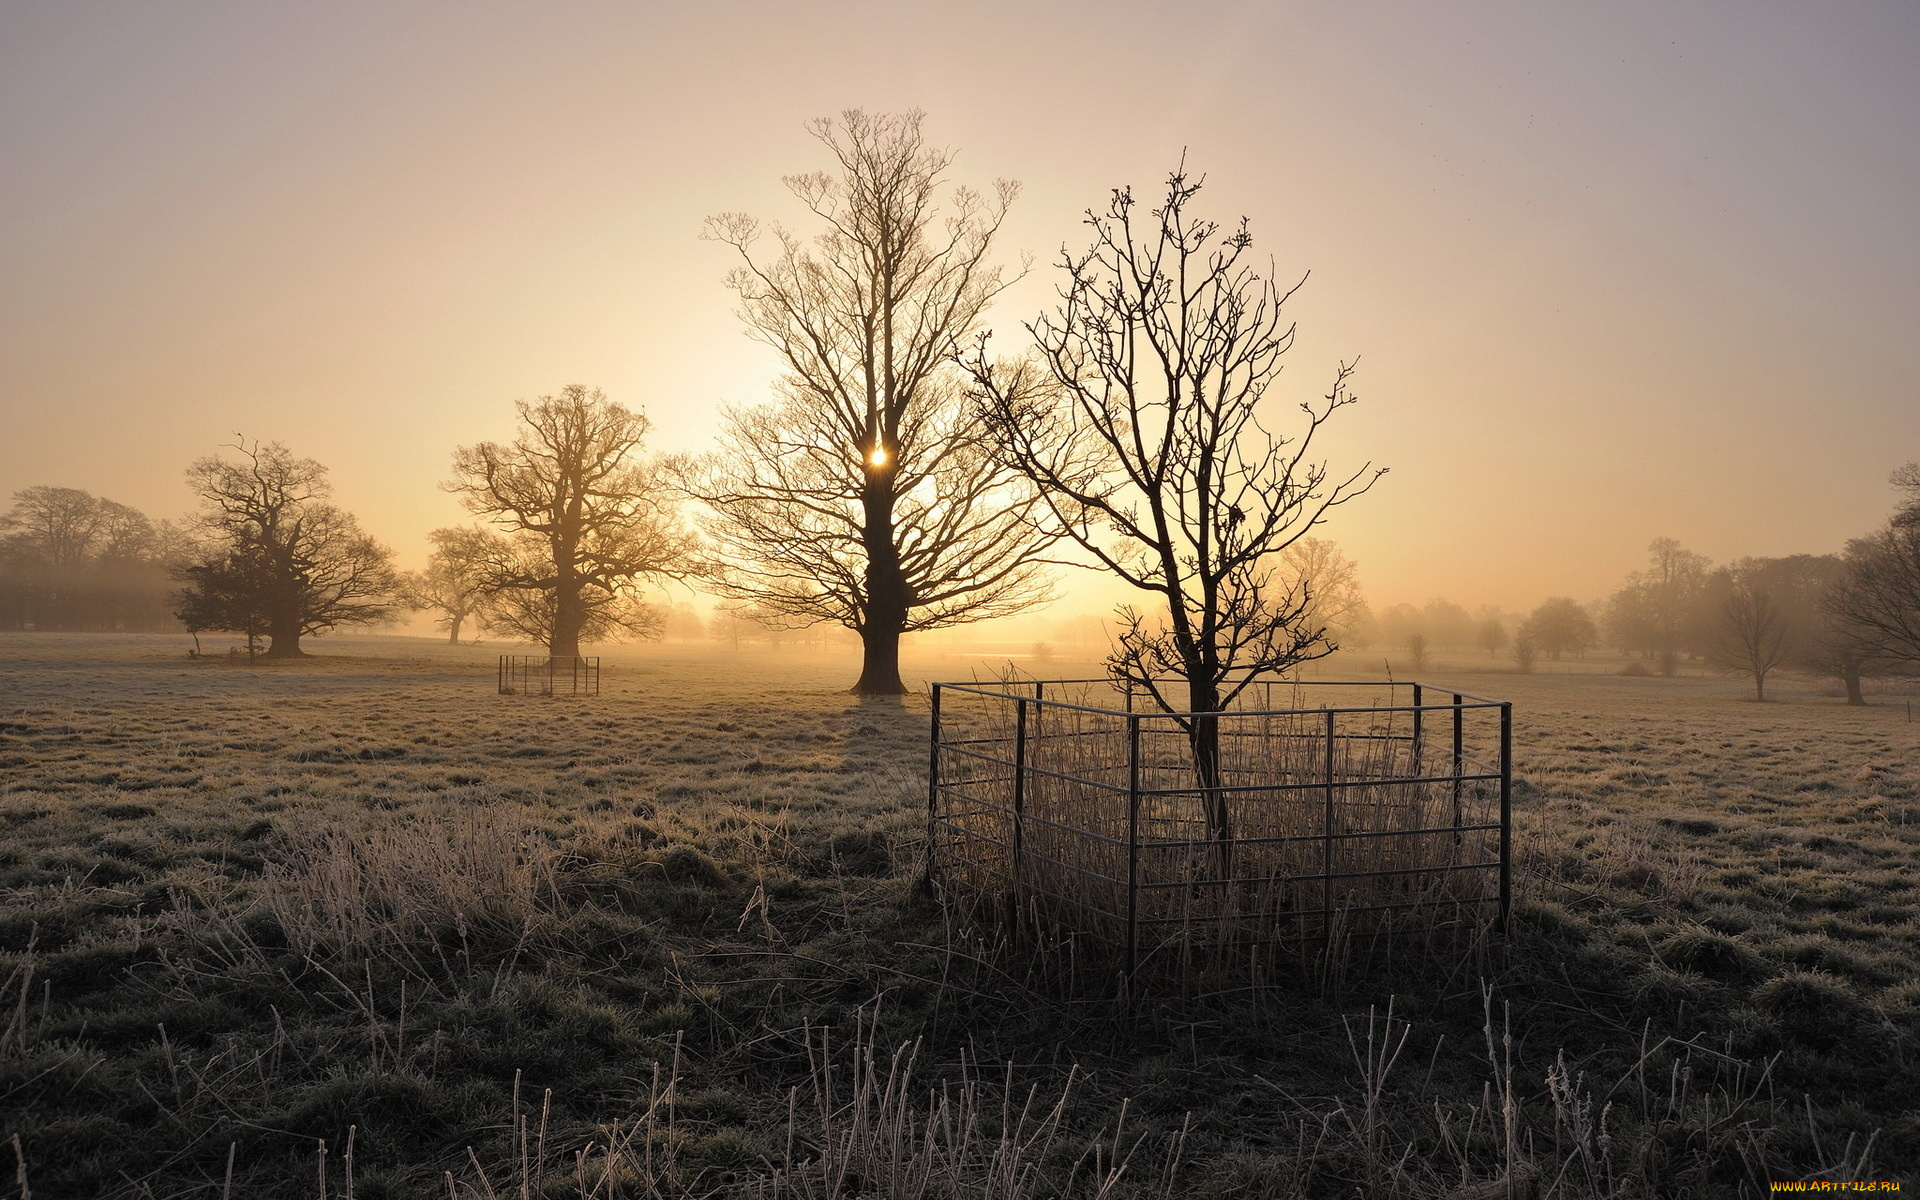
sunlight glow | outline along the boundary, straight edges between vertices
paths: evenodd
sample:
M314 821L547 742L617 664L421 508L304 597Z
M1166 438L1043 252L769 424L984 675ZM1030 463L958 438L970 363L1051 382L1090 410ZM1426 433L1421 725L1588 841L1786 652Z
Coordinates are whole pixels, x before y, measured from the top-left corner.
M880 468L886 465L888 457L885 447L877 439L868 457L870 465L876 468Z

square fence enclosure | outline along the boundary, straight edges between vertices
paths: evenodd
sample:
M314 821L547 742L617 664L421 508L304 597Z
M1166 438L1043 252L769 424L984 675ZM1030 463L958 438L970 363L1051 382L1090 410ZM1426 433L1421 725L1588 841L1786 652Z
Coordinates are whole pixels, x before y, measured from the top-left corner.
M1374 934L1504 925L1510 897L1511 704L1417 683L1280 681L1254 683L1218 715L1140 711L1152 702L1101 680L934 685L929 807L931 868L951 888L978 896L1007 895L1021 912L1108 944L1129 976L1153 964L1187 964L1193 951L1266 944L1329 951Z
M600 689L600 657L591 656L500 655L498 667L499 694L513 694L579 696L598 696Z

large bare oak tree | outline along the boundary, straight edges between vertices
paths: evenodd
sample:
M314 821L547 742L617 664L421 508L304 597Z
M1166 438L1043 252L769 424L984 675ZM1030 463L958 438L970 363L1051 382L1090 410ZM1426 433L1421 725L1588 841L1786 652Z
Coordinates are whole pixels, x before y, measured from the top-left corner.
M689 567L692 543L680 526L651 464L639 455L649 424L645 417L581 385L569 385L558 395L516 402L521 428L512 444L486 442L456 450L453 479L447 486L475 514L491 520L503 533L482 572L490 599L489 624L547 645L552 656L578 656L582 642L651 631L655 614L632 594L639 581L683 577Z
M1127 608L1109 669L1120 683L1148 692L1186 731L1200 788L1217 789L1221 784L1217 718L1250 683L1332 652L1324 625L1306 620L1316 606L1310 582L1283 557L1333 509L1367 491L1382 472L1369 467L1338 475L1313 457L1318 433L1335 412L1354 401L1347 388L1353 365L1342 362L1325 397L1301 404L1300 430L1291 438L1269 431L1259 415L1296 332L1284 306L1294 292L1255 269L1246 221L1227 231L1189 210L1202 183L1181 171L1169 177L1160 205L1143 214L1129 189L1116 190L1106 211L1087 214L1095 241L1084 254L1066 256L1060 308L1028 325L1038 354L1006 365L989 361L984 341L971 361L981 415L994 431L1000 458L1039 487L1055 527L1114 575L1152 598L1150 610ZM1231 829L1222 794L1206 789L1208 822L1223 875L1229 870Z
M864 652L858 694L900 694L899 646L902 633L1009 615L1046 595L1038 557L1049 539L1033 522L1039 502L1031 487L992 453L962 394L952 355L1006 283L988 253L1017 187L1003 180L989 197L962 187L951 191L944 216L937 207L951 153L924 143L921 114L871 115L855 110L811 127L835 158L839 171L789 177L784 182L826 227L810 244L776 226L772 255L755 256L760 223L739 212L710 218L707 237L733 247L742 263L728 276L749 334L774 349L785 372L775 404L727 412L719 452L687 465L686 488L714 514L703 528L724 564L709 586L788 627L837 622L861 635Z

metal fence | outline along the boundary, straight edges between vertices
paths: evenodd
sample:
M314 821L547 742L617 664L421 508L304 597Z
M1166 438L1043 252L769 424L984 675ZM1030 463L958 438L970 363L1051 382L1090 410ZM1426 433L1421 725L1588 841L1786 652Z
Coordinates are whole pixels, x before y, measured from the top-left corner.
M1220 765L1206 787L1194 767L1194 714L1136 710L1135 697L1099 680L934 684L929 792L929 870L975 894L1009 894L1017 909L1102 941L1120 953L1127 977L1172 952L1184 962L1195 948L1282 943L1310 947L1408 929L1505 925L1511 897L1511 703L1416 683L1281 681L1250 686L1227 711L1213 716Z
M500 655L498 665L499 694L598 696L600 690L600 657L590 656Z

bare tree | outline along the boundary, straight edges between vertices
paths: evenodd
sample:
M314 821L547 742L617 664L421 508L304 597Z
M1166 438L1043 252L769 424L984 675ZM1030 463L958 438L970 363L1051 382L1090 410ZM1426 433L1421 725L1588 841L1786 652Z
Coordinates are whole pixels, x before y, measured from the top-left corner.
M25 551L51 567L66 567L86 562L97 554L109 518L102 506L124 508L79 489L40 485L15 491L11 510L0 516L0 532L17 552Z
M1280 557L1309 601L1302 619L1304 625L1323 628L1330 640L1341 644L1367 617L1367 605L1359 582L1357 564L1346 557L1331 539L1308 536L1295 540L1281 551Z
M1522 630L1535 648L1557 661L1566 651L1582 656L1597 638L1597 631L1591 617L1582 605L1568 597L1551 597L1534 610L1523 624Z
M1256 416L1295 337L1283 306L1299 287L1282 288L1251 265L1246 221L1227 233L1188 209L1202 182L1179 171L1169 177L1162 202L1142 221L1130 189L1116 190L1106 211L1087 215L1096 240L1085 254L1066 256L1060 309L1028 325L1038 356L999 366L989 361L983 343L971 361L980 410L994 432L1002 458L1040 488L1055 526L1108 571L1154 599L1151 613L1127 607L1109 669L1119 683L1148 692L1163 710L1181 715L1222 873L1230 869L1232 830L1220 787L1218 714L1253 681L1326 655L1335 648L1323 625L1306 623L1313 604L1311 584L1286 569L1282 553L1308 534L1333 508L1367 491L1382 472L1367 467L1339 476L1311 457L1318 432L1337 410L1349 404L1351 365L1342 362L1325 397L1302 405L1303 429L1293 438L1276 436Z
M1920 667L1920 464L1909 463L1893 474L1892 483L1907 494L1887 524L1875 533L1848 542L1844 556L1845 573L1825 599L1825 611L1862 652L1907 668Z
M1407 651L1412 669L1417 672L1424 671L1427 665L1429 642L1427 635L1422 632L1412 632L1404 638L1402 644Z
M402 598L412 608L438 610L435 624L449 631L449 645L457 645L468 622L484 628L490 594L488 590L489 567L509 553L498 534L475 527L445 527L431 531L427 537L434 547L424 571L402 576Z
M43 630L160 629L173 627L171 568L189 560L196 548L173 522L152 520L132 507L73 488L36 486L15 491L11 507L0 514L0 628L31 628Z
M827 228L810 246L778 227L771 258L754 257L759 222L736 212L709 219L707 237L733 247L742 264L728 277L750 335L775 349L786 372L775 404L726 413L720 451L688 466L686 488L713 511L704 531L729 569L715 574L711 587L789 628L834 622L860 633L864 652L858 694L903 693L898 663L901 634L1013 614L1046 597L1039 558L1048 540L1033 520L1039 498L992 454L958 389L952 355L1006 282L987 254L1018 187L1002 180L990 200L964 187L953 190L944 220L935 209L951 153L924 144L920 113L874 117L856 110L811 126L840 171L788 177L787 185Z
M182 574L189 586L181 598L182 611L197 613L192 619L234 619L235 613L256 612L264 621L268 658L301 657L300 638L344 625L378 623L395 615L397 579L390 551L364 532L352 515L330 503L326 468L313 459L295 458L285 445L238 439L230 448L238 452L237 462L214 456L198 460L187 469L188 481L203 502L202 523L215 547L212 557ZM201 606L194 597L214 579L220 588L245 588L252 594L243 604L226 600Z
M1842 682L1850 705L1864 705L1862 678L1886 668L1870 636L1833 612L1831 603L1848 580L1847 564L1839 555L1799 555L1783 557L1743 559L1715 582L1729 596L1737 580L1766 592L1788 629L1782 666ZM1744 652L1739 669L1746 670Z
M703 640L706 635L706 624L690 602L683 601L675 603L665 614L663 632L666 636L682 642L695 642Z
M1755 563L1736 563L1730 570L1730 590L1720 605L1720 621L1709 652L1710 660L1724 669L1749 674L1754 682L1757 700L1765 702L1765 678L1788 659L1792 629L1785 613Z
M1625 586L1608 601L1606 618L1610 634L1623 649L1637 649L1658 659L1662 674L1673 675L1682 653L1698 644L1709 561L1706 557L1685 549L1675 538L1661 537L1649 544L1647 569L1630 574Z
M1492 606L1482 606L1474 624L1474 643L1478 648L1485 649L1491 657L1496 656L1508 640L1507 628L1499 608Z
M473 513L490 519L503 531L481 572L490 601L489 624L548 647L553 656L578 656L582 642L626 635L658 636L659 613L633 596L640 581L684 577L692 567L693 543L680 526L652 465L639 457L648 419L581 385L569 385L556 396L516 402L522 428L511 445L488 442L455 450L453 480L446 485Z
M1539 648L1535 633L1527 623L1523 623L1513 639L1511 656L1519 673L1528 674L1533 672L1538 658Z

